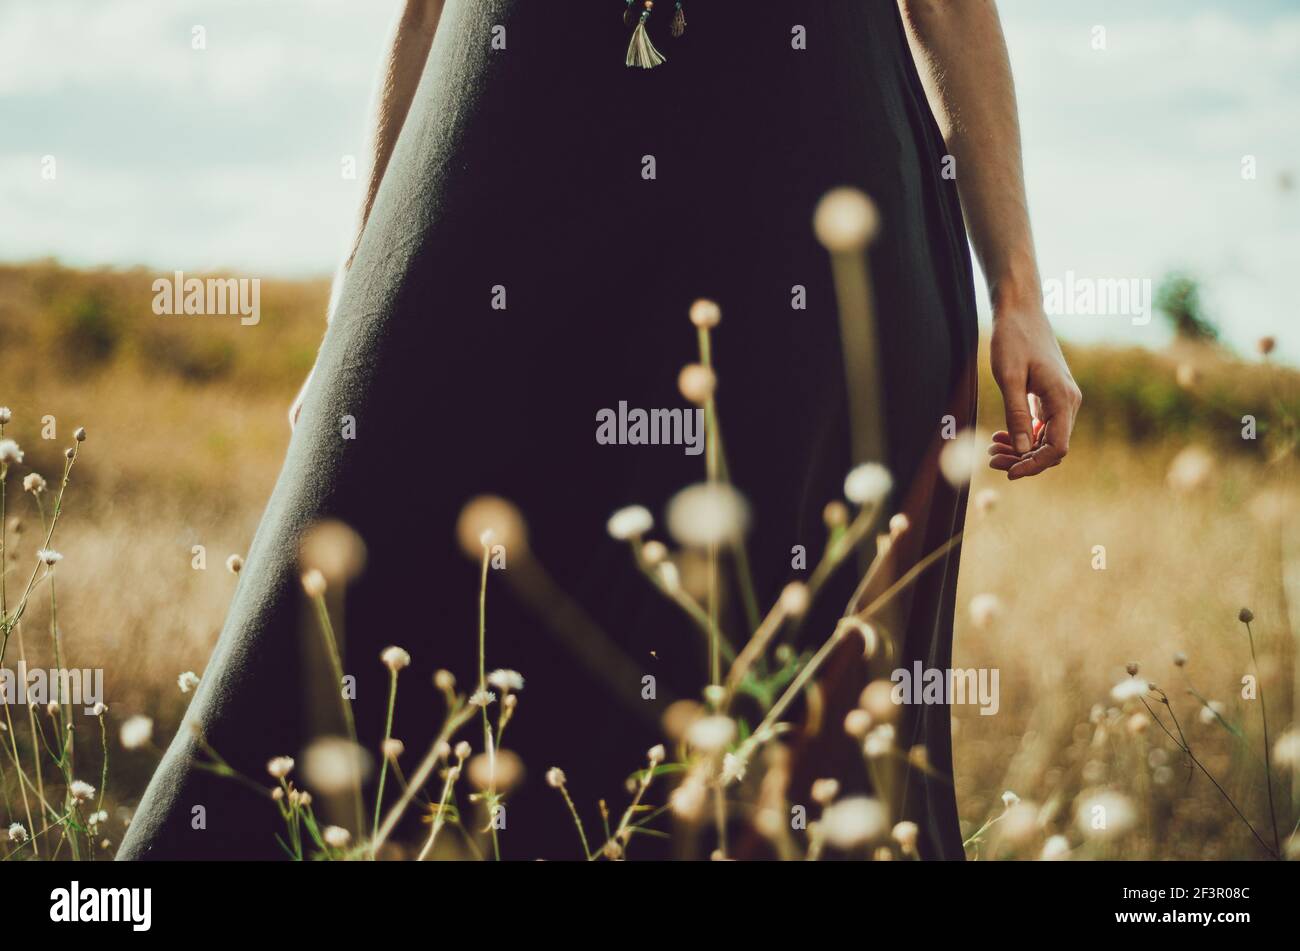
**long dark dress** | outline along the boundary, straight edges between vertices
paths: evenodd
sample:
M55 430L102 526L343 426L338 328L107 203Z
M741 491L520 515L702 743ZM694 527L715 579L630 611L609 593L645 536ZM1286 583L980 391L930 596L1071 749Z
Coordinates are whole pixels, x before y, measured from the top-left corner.
M962 527L965 497L936 478L935 454L945 413L964 423L973 415L976 332L970 264L955 185L941 176L944 145L928 108L893 0L792 3L689 2L686 36L668 37L671 4L661 2L649 30L669 61L655 70L626 69L622 2L553 4L522 0L449 0L422 79L341 298L281 474L247 559L231 611L188 716L233 766L263 780L266 759L300 751L305 737L303 652L313 649L296 557L299 533L320 516L339 517L367 540L369 567L347 595L346 671L358 679L357 728L371 750L382 735L388 676L377 656L391 642L409 649L414 662L402 676L395 734L407 743L409 772L443 715L430 673L445 666L465 685L476 679L478 568L456 545L455 521L466 500L486 492L510 499L524 512L536 560L626 652L638 676L593 676L502 581L489 578L488 667L518 668L528 680L505 743L522 754L529 776L510 801L504 853L521 858L579 855L561 800L542 780L547 766L562 766L592 829L598 796L620 808L626 779L661 735L655 723L670 697L697 697L706 677L699 636L647 583L604 529L610 512L632 502L660 511L674 491L703 477L702 461L674 446L597 445L595 415L603 407L681 407L676 374L697 352L686 310L694 297L716 298L725 314L715 336L720 410L732 477L754 511L749 551L764 604L792 577L791 546L821 551L823 504L840 496L850 462L842 362L830 263L810 228L814 204L832 186L856 185L876 200L884 227L872 251L895 507L906 505L927 548ZM240 785L194 768L191 731L182 728L146 793L120 853L123 858L275 857L275 808ZM956 554L927 572L910 601L902 665L950 666ZM928 858L962 855L952 786L916 775L906 797ZM900 742L925 743L937 772L951 774L948 709L910 710ZM804 630L823 638L844 607L855 580L847 570ZM825 718L836 725L861 686L862 666L844 662ZM861 754L836 728L824 741L834 758L861 772ZM642 700L640 674L658 677L659 699ZM807 310L791 308L793 286L807 287ZM192 829L193 805L206 806L206 829ZM343 416L356 418L355 439L341 438ZM806 28L807 49L793 48L795 26ZM493 308L496 287L505 288L506 309Z

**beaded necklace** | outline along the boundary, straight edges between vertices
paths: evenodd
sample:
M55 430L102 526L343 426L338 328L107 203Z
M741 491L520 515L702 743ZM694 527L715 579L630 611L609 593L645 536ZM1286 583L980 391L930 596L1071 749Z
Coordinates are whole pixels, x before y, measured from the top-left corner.
M638 17L633 10L638 0L625 0L624 24L630 26L636 21L627 52L626 66L647 69L655 67L665 62L667 58L652 44L646 29L654 4L653 0L643 0L642 4L644 8ZM675 38L682 36L686 26L682 0L677 0L670 28L671 35Z

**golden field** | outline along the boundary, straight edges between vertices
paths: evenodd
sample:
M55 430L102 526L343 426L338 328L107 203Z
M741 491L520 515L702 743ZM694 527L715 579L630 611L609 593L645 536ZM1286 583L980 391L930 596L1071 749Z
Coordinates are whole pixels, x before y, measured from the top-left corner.
M1192 752L1271 845L1259 701L1242 697L1242 679L1256 672L1239 610L1249 606L1271 739L1277 819L1284 847L1300 816L1300 773L1277 741L1294 722L1300 613L1300 497L1285 419L1300 416L1300 376L1259 362L1190 346L1167 353L1068 348L1084 398L1083 414L1068 463L1038 478L1012 484L986 470L976 478L964 550L954 665L1000 670L1000 711L984 718L971 706L956 711L956 781L961 818L968 835L996 819L969 844L972 858L1038 857L1051 835L1064 835L1074 858L1265 858L1265 853L1223 795L1136 702L1111 698L1129 663L1166 692ZM201 673L235 586L224 559L247 549L289 438L285 412L314 356L329 290L325 281L263 282L261 325L244 329L234 318L159 319L150 310L152 274L142 271L77 271L42 263L0 268L0 403L14 412L5 432L26 450L21 472L36 470L53 483L77 425L88 429L55 546L68 557L58 568L59 620L67 666L105 668L110 731L135 712L152 716L159 744L171 737L186 702L175 681L183 670ZM1075 815L1078 803L1109 790L1134 814L1123 834L1081 842ZM114 752L108 803L129 808L145 788L154 753ZM48 609L36 598L24 621L27 660L48 662ZM24 522L14 556L26 560L35 548L35 512L11 479L9 512ZM1000 428L1001 404L984 368L980 428ZM21 808L5 761L3 824ZM967 606L980 595L995 595L998 608L973 619ZM106 823L107 854L120 839L124 810ZM1207 716L1189 688L1220 704L1224 723ZM1258 417L1260 439L1240 439L1243 414ZM40 438L45 415L54 415L57 438ZM192 568L196 544L206 547L207 570ZM1022 800L1012 811L1003 804L1007 790Z

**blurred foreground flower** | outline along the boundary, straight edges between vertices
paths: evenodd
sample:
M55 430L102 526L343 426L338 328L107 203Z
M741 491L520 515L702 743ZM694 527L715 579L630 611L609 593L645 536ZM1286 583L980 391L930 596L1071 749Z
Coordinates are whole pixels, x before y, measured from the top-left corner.
M354 785L367 777L371 767L371 756L365 749L348 740L337 737L325 737L314 741L307 747L303 754L302 773L305 784L325 795L338 795L352 790Z
M1191 492L1204 485L1209 478L1214 468L1214 457L1204 448L1197 446L1188 446L1179 452L1171 462L1166 479L1170 488L1180 492Z
M828 845L843 850L852 849L882 838L889 832L887 811L877 799L861 796L838 801L826 808L819 822L819 827Z
M343 522L333 519L326 519L313 524L304 533L300 547L300 564L305 570L318 570L330 586L340 586L348 583L360 574L366 562L366 548L360 536Z
M748 506L741 494L726 483L700 483L679 491L668 503L667 526L672 537L685 546L699 548L732 543L741 539L748 525Z
M463 552L476 562L483 557L484 535L490 531L491 544L504 546L508 553L517 557L527 551L528 539L526 523L518 508L511 502L497 496L483 495L474 498L462 508L456 526L457 539Z
M976 434L971 428L960 431L952 440L946 440L939 457L940 469L945 479L955 488L959 488L969 483L978 464L983 456L983 452Z
M1092 840L1109 841L1120 837L1136 825L1137 815L1136 809L1130 797L1116 791L1104 790L1079 797L1075 802L1075 816L1076 826L1085 837Z
M145 746L151 741L153 730L153 722L148 716L137 715L129 718L121 725L119 736L121 744L126 750L134 750Z

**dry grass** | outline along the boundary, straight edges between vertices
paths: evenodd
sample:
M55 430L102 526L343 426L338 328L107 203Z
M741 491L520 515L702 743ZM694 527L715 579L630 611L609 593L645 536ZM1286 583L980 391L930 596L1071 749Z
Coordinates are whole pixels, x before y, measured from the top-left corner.
M1176 493L1165 482L1170 460L1188 442L1231 446L1233 433L1197 428L1199 400L1227 420L1244 404L1265 417L1270 393L1299 393L1293 373L1266 380L1249 365L1215 358L1200 391L1173 383L1177 362L1157 355L1073 350L1089 418L1067 464L1043 477L1010 485L993 473L979 475L973 490L994 487L1001 496L991 512L970 514L961 579L955 665L1000 669L1001 711L986 718L970 707L956 711L956 775L960 812L968 834L1002 813L1004 789L1035 805L1032 829L1000 820L971 845L972 854L1036 856L1049 834L1065 833L1077 857L1173 858L1262 857L1263 852L1204 774L1189 774L1187 758L1132 700L1123 710L1109 695L1131 661L1168 693L1194 752L1262 834L1268 829L1258 702L1241 699L1241 679L1254 671L1238 609L1251 607L1274 740L1294 721L1295 621L1300 592L1297 541L1283 542L1284 523L1260 517L1265 489L1289 494L1293 512L1300 511L1291 463L1270 465L1255 447L1223 451L1200 487ZM24 466L54 477L74 426L86 425L92 440L73 487L57 547L70 556L58 569L60 626L75 666L105 667L111 735L130 713L149 713L161 738L170 737L184 709L175 679L182 670L202 671L235 585L224 558L247 547L289 438L284 413L314 350L327 289L321 282L265 288L263 327L229 330L226 356L193 355L150 315L145 274L82 274L43 265L0 269L0 381L16 422L6 430L28 450ZM1137 808L1135 829L1109 843L1083 845L1072 816L1078 797L1103 789L1123 792ZM152 762L144 753L117 753L109 785L112 801L130 805L144 788ZM1202 723L1188 685L1225 705L1224 717L1246 734L1241 744L1218 723ZM1288 775L1276 784L1283 839L1294 827L1299 789ZM998 595L1005 609L992 624L978 627L965 614L972 596ZM1139 404L1149 420L1180 419L1175 438L1156 443L1132 418ZM986 377L982 420L991 430L999 407ZM46 606L37 602L23 623L30 632L46 629ZM49 412L58 418L58 439L40 440L38 420ZM45 660L44 638L28 634L29 660ZM206 546L207 570L192 568L194 545ZM1092 568L1097 545L1105 546L1106 570ZM1174 667L1176 651L1187 653L1186 667Z

